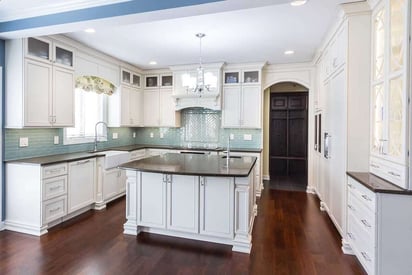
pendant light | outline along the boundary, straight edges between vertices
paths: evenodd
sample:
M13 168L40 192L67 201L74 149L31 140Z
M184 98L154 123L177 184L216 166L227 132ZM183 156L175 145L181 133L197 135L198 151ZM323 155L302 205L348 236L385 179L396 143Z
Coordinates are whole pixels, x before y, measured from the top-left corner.
M197 33L196 36L199 40L199 66L197 69L196 86L192 92L200 96L201 97L204 92L209 92L210 87L208 86L210 85L205 85L204 78L204 70L202 66L202 38L206 36L205 35L204 33Z

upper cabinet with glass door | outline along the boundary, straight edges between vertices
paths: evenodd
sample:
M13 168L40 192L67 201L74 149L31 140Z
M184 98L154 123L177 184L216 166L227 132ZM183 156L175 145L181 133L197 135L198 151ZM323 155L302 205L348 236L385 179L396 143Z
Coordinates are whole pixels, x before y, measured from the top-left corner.
M74 49L59 42L48 38L30 37L25 40L26 49L25 54L26 58L31 58L40 61L51 63L55 65L69 69L74 69L75 63L75 54Z
M122 84L128 85L132 86L136 88L140 88L141 86L141 75L139 74L123 68L121 70L121 80Z
M406 174L408 147L407 121L408 113L408 73L409 69L407 65L409 44L409 22L408 18L409 0L385 0L375 8L373 16L373 52L371 110L371 158L370 171L403 187L407 187L405 182L407 178ZM396 171L384 171L386 167L393 167ZM387 174L392 175L388 178Z

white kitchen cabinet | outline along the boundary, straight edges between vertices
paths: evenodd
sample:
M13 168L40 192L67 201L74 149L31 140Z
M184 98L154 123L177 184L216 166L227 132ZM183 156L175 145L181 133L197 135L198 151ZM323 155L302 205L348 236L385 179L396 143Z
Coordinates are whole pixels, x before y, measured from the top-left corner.
M79 210L94 203L95 201L95 181L96 159L85 159L87 160L82 160L68 163L68 176L69 180L68 185L68 213L71 213L77 210Z
M353 252L357 257L368 274L412 274L412 266L410 262L410 256L412 252L412 245L410 239L412 224L410 217L412 214L412 195L405 193L375 193L360 183L352 177L348 177L347 187L348 197L347 207L348 217L348 223L347 238Z
M125 171L117 168L113 168L104 171L103 180L103 198L105 202L107 202L118 197L122 195L124 195L125 189L126 178L125 177Z
M234 208L234 179L232 178L200 177L200 234L219 237L233 238L234 230L233 226L234 222L233 218Z
M230 66L224 73L223 101L222 116L222 128L261 128L261 107L262 103L261 76L261 66L259 69L254 68L252 69L235 69L230 70Z
M167 228L171 230L181 231L185 232L198 233L199 227L198 215L199 209L199 176L167 175Z
M409 30L408 10L410 5L410 1L402 0L386 0L374 9L372 21L373 27L373 59L371 89L371 131L370 135L371 141L370 152L371 158L369 171L407 190L412 188L408 180L408 134L407 130L409 90L408 80L409 72L408 66Z
M145 89L143 93L144 108L144 123L143 123L145 127L180 127L180 112L175 111L175 107L174 100L172 96L172 89L158 88Z
M140 179L138 179L137 190L138 203L137 208L137 224L143 226L148 226L156 228L166 228L166 175L159 173L139 173Z
M127 69L123 68L121 68L121 80L122 84L131 86L137 88L141 88L141 75L137 73Z
M108 101L109 111L108 110L109 116L108 123L109 127L121 127L125 126L132 127L138 127L143 126L144 107L144 99L143 92L141 89L130 86L125 85L121 85L120 89L116 90L116 92L111 96L110 96Z
M346 171L367 171L369 166L369 140L364 138L369 135L369 117L366 111L370 103L369 93L370 87L370 58L371 54L370 43L370 8L366 2L358 2L345 5L341 5L343 13L331 34L324 43L325 47L321 50L322 54L317 65L317 77L319 90L317 107L314 111L320 118L321 133L317 135L319 142L314 163L317 183L316 192L321 200L320 209L326 211L342 237L342 250L347 252L347 242L346 238L347 222L346 204L347 198L345 190Z
M94 184L95 158L84 160L69 163L65 162L61 163L43 165L32 163L16 162L6 163L6 213L5 226L8 230L20 232L39 236L45 234L49 228L89 209L93 206L94 200L87 199L87 205L80 210L73 213L68 209L72 210L81 204L86 201L86 197L90 197L94 198Z
M230 154L232 156L254 157L256 157L256 163L253 169L254 171L254 180L253 178L255 189L255 194L258 198L259 197L261 196L261 192L264 188L262 179L261 174L262 176L262 169L261 157L261 153L249 152L243 152L231 151Z
M50 44L43 41L50 41L46 39L38 40L34 38L8 40L6 43L6 62L8 69L6 73L6 127L11 128L36 127L69 127L74 125L74 51L68 50L56 43ZM33 50L31 49L29 41L40 41L41 46L32 46ZM45 43L42 47L41 43Z

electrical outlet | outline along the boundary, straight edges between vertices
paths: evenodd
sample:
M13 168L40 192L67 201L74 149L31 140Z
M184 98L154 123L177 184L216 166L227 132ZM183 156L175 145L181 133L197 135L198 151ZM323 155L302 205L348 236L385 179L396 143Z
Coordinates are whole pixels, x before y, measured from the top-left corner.
M59 136L54 136L54 144L57 145L59 144Z
M133 138L136 138L136 132L133 132Z
M20 137L19 142L19 147L28 147L29 143L28 137Z
M118 133L114 132L112 135L113 140L114 139L118 139Z
M154 135L152 131L150 134L150 138L154 138Z
M243 137L244 141L245 140L251 141L252 139L252 135L250 134L244 134Z
M234 140L234 134L231 133L230 136L230 140Z
M160 133L160 139L163 139L164 137L164 133Z

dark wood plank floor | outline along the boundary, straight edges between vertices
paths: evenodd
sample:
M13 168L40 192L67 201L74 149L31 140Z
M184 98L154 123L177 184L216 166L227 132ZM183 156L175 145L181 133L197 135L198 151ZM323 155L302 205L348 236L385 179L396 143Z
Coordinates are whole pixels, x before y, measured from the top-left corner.
M122 227L125 220L125 199L119 200L109 205L107 209L102 211L90 211L72 220L54 228L45 236L37 237L6 231L0 232L0 274L260 274L365 274L355 257L342 254L340 247L340 237L325 213L319 212L319 202L315 196L301 192L274 190L266 188L259 203L259 214L256 220L253 235L253 246L251 255L232 252L230 246L174 238L143 233L137 237L122 234Z

